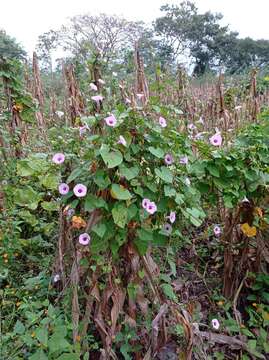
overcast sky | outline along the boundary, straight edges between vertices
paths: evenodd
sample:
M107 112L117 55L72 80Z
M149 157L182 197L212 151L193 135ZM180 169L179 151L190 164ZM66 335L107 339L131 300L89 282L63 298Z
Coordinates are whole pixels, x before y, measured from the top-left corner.
M181 0L89 0L0 0L0 28L4 28L9 34L17 39L24 47L28 52L32 52L34 48L39 35L51 29L56 29L64 23L66 18L83 13L90 12L95 14L102 12L109 14L114 14L121 15L130 20L142 20L146 22L150 22L160 15L159 9L162 4L179 4ZM269 9L269 0L194 0L200 11L204 11L221 12L224 16L224 23L230 25L231 30L237 30L242 38L248 36L255 38L262 38L269 39L269 29L268 25Z

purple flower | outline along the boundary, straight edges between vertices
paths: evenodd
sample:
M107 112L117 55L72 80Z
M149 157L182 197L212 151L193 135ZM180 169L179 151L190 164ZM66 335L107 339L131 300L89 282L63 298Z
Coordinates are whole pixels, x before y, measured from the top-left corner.
M174 223L176 219L176 212L172 211L171 211L169 216L167 218L171 221L169 222Z
M221 232L222 232L220 227L217 225L215 225L213 229L213 231L216 237L217 235L217 237L220 236Z
M142 201L142 207L146 210L148 205L150 202L150 200L146 198L145 197Z
M63 163L65 159L65 155L62 153L57 153L53 156L52 161L56 164L61 164Z
M166 154L164 160L166 165L170 165L174 162L173 158L171 154Z
M222 142L222 137L220 133L217 133L211 137L210 138L209 140L212 145L217 146L221 146Z
M188 163L188 157L186 156L184 156L180 158L180 164L182 164L187 165Z
M131 100L129 98L125 98L125 103L127 104L131 104Z
M69 191L69 186L65 183L61 183L58 188L60 194L62 195L66 195Z
M165 128L167 126L167 122L166 121L163 117L159 117L159 123L161 127Z
M103 96L99 95L95 95L97 96L92 96L91 99L98 103L103 100Z
M111 127L115 127L117 123L117 120L113 114L109 116L110 117L105 118L105 121L107 125Z
M123 144L121 145L126 146L127 144L126 140L125 139L121 134L119 137L118 144Z
M69 217L69 218L73 216L75 214L75 210L71 208L72 209L68 209L67 212L67 217Z
M84 126L79 127L79 133L81 137L87 130L87 126L86 125Z
M84 245L88 245L91 239L90 235L86 233L84 233L80 235L79 238L79 242L80 244L86 246Z
M98 82L102 85L106 84L105 83L105 81L101 79L98 79Z
M153 214L157 211L157 207L155 203L156 202L149 202L147 205L146 211L150 214L152 215Z
M78 197L84 197L87 193L87 187L85 185L81 184L77 184L74 188L73 190L74 194Z
M212 319L211 324L212 322L212 327L217 330L219 329L220 325L219 321L216 319Z
M202 117L201 116L197 122L199 124L204 124L204 121Z
M172 227L169 223L165 223L163 226L163 230L162 228L163 232L167 235L170 235L172 231Z
M201 132L199 133L197 133L194 138L196 139L194 140L202 140L203 138L203 134L205 133Z
M196 126L192 123L187 125L187 129L190 131L192 131L196 129Z
M89 83L91 84L89 85L91 90L96 91L98 90L97 86L93 83Z

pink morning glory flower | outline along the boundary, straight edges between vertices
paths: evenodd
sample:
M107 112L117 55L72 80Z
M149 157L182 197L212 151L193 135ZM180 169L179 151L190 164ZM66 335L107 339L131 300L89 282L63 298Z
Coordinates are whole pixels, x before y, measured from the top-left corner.
M98 82L102 85L106 84L105 83L105 81L101 79L98 79Z
M188 163L188 157L186 156L184 156L180 158L180 164L182 164L187 165Z
M63 163L65 159L65 155L62 153L57 153L53 156L52 161L56 164L61 164Z
M174 223L176 219L176 212L172 211L171 211L169 216L167 218L171 221L169 222Z
M73 216L75 214L75 210L71 208L72 209L68 209L67 212L67 217L69 217L69 218Z
M202 140L204 135L203 134L205 133L199 132L201 133L197 133L194 138L196 139L194 140Z
M60 280L60 276L61 275L58 274L54 275L53 280L54 283L58 282Z
M219 329L220 325L219 321L216 319L212 319L211 324L212 322L212 327L217 330Z
M166 235L170 235L172 231L172 227L169 223L165 223L162 230L163 230L163 231Z
M213 231L215 235L215 236L219 236L221 233L222 232L220 227L217 225L215 225L213 229Z
M65 183L61 183L58 188L60 194L62 195L66 195L69 191L69 186Z
M196 129L196 126L192 123L187 125L187 129L190 131L192 131Z
M91 90L96 91L98 90L97 86L93 83L89 83L91 84L89 85Z
M83 126L79 127L79 133L81 137L85 132L86 134L87 128L86 124L85 126Z
M103 100L103 96L99 95L95 95L97 96L92 96L91 99L98 103Z
M117 120L113 114L108 117L106 119L105 117L105 121L107 125L111 127L115 127L117 122Z
M127 144L126 140L125 139L121 134L119 137L118 144L123 144L121 145L126 146Z
M74 188L73 191L75 195L75 196L79 197L83 197L86 196L87 192L87 187L85 185L81 184L77 184Z
M157 211L157 207L155 203L156 202L149 202L147 205L146 211L150 214L152 215L153 214Z
M220 133L218 133L214 134L212 137L211 136L209 140L212 145L217 146L221 146L222 142L222 137Z
M167 126L167 122L166 121L163 117L159 117L159 123L161 127L165 128Z
M164 160L166 165L170 165L174 162L173 158L171 154L166 154Z
M142 201L142 207L146 210L148 205L150 202L150 200L146 198L145 197Z
M84 233L80 235L79 238L79 242L80 244L86 246L84 245L88 245L91 239L90 235L86 233Z

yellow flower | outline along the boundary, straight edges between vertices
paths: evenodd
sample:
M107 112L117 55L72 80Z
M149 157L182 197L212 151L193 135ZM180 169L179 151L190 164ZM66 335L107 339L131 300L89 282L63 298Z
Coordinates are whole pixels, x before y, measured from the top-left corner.
M77 216L73 216L71 221L72 223L72 227L76 229L78 229L86 227L86 223L81 217Z
M245 223L241 225L241 229L244 234L248 237L252 237L256 236L257 232L257 230L255 226L251 227L248 223Z
M223 306L224 305L224 301L221 300L217 302L218 307L219 306Z
M254 214L260 216L258 217L263 218L263 210L261 208L257 207L255 207L254 210Z

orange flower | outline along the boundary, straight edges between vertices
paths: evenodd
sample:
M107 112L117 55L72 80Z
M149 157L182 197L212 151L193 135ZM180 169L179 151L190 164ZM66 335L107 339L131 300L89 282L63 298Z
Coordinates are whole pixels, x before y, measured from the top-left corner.
M81 217L77 216L73 216L71 221L72 223L72 228L78 229L86 227L86 223Z
M257 230L255 226L251 227L248 223L245 223L241 225L241 229L244 234L248 237L252 237L256 236L257 232Z
M13 104L13 109L16 111L21 112L23 109L23 105L21 104L15 104L14 106Z

